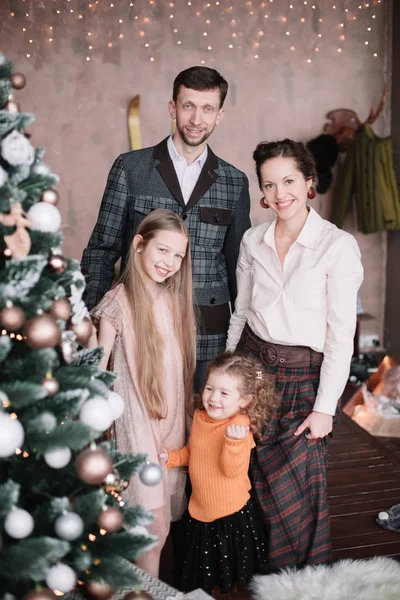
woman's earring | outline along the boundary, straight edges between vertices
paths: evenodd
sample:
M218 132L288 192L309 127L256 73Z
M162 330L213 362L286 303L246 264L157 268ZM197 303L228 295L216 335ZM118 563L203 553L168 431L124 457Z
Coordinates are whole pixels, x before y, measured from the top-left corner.
M137 253L141 253L141 250L139 249L136 250Z
M262 208L267 209L269 208L269 204L266 202L265 197L262 197L260 200L260 204Z
M309 200L310 200L314 199L316 195L316 191L314 187L312 186L311 186L307 193L307 196Z

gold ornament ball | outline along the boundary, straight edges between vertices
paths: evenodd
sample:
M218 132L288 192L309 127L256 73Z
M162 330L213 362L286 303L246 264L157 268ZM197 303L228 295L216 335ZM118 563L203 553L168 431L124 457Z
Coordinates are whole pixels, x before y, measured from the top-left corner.
M45 190L42 195L40 200L43 202L54 205L55 206L58 204L59 200L59 196L58 192L54 189L52 188L48 188L50 189Z
M99 515L97 519L97 523L100 528L105 530L110 533L116 532L121 529L122 525L123 519L122 513L117 509L109 506L106 510L102 510Z
M21 73L13 73L11 77L11 83L13 88L19 90L24 88L26 84L26 80L25 76Z
M89 318L85 317L79 324L75 324L71 323L70 328L76 335L78 343L82 345L82 346L86 346L92 334L92 324Z
M43 589L30 592L26 595L24 596L23 600L56 600L57 597L55 595L52 591L47 588L45 590L43 587Z
M5 104L3 108L3 110L5 110L11 113L18 113L20 112L19 105L15 102L12 100L8 100Z
M92 581L88 581L85 585L84 591L87 598L95 600L108 600L112 596L114 592L108 584L104 582Z
M55 378L51 377L46 377L41 381L41 385L46 389L48 396L52 396L58 392L60 387L58 382Z
M100 447L93 450L89 448L79 453L76 460L75 468L79 478L83 481L91 485L100 485L103 481L105 477L112 469L112 460L108 453Z
M140 590L135 591L131 592L124 596L123 600L153 600L153 597L148 592Z
M53 347L59 343L61 338L61 332L54 317L49 314L46 313L32 318L27 321L23 329L23 333L26 337L26 341L29 346L34 349L39 349Z
M19 330L23 325L25 321L25 313L20 307L16 306L12 306L10 307L6 307L0 311L0 321L1 325L9 331L12 332Z
M55 273L60 274L64 272L66 268L67 264L65 257L59 254L53 254L49 259L48 264L49 266Z
M71 316L72 312L71 306L69 301L64 298L59 299L55 299L49 311L55 318L61 320L68 321Z

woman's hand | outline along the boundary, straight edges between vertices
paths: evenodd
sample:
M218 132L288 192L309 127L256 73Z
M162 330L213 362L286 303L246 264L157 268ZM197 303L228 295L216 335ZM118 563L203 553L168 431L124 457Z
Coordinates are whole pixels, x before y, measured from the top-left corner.
M299 436L306 428L310 429L309 433L304 436L308 439L312 439L323 438L329 434L332 430L333 426L333 417L330 415L314 411L308 415L308 416L301 424L296 430L294 435Z
M168 452L161 452L158 456L160 460L161 461L162 461L166 462L168 459Z
M230 439L237 440L244 439L246 436L249 430L249 426L241 425L231 425L227 427L226 432L226 436Z

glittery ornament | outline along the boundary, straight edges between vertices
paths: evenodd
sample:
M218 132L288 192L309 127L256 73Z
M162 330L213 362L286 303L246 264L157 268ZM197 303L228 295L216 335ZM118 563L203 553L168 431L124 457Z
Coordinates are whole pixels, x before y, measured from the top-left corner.
M122 598L124 599L122 600L153 600L153 599L152 595L145 591L139 590L135 590L137 591L130 592Z
M59 200L59 196L58 192L54 189L52 188L48 188L50 189L45 190L42 195L40 199L42 203L43 202L55 206L58 204Z
M1 325L9 331L12 332L19 330L25 322L25 313L20 307L16 306L10 306L2 309L0 313L0 321Z
M67 364L71 364L75 360L77 353L77 345L75 341L75 333L66 331L62 333L60 345L61 352L64 360Z
M48 261L49 266L55 273L60 274L64 272L67 266L67 261L64 256L63 256L59 254L55 254L51 255Z
M112 469L112 459L106 451L99 447L95 449L88 448L80 452L77 457L75 467L79 478L83 481L91 485L100 485L106 476Z
M49 374L46 374L46 377L41 381L41 385L46 389L48 396L52 396L58 392L60 387L58 381Z
M72 313L71 306L68 300L64 298L59 299L55 299L49 311L56 319L67 321L70 317Z
M15 114L20 112L20 109L18 104L12 100L8 100L5 104L3 108L3 110L5 110L11 113L13 113Z
M13 88L19 90L24 88L26 84L26 80L25 76L21 73L13 73L11 76L11 83Z
M110 533L116 532L121 529L123 521L123 517L121 512L117 509L113 507L107 507L106 509L102 509L97 519L97 523L100 528L105 530Z
M82 590L86 597L90 600L108 600L112 596L114 592L107 583L103 582L95 581L88 581L85 585L83 590Z
M47 588L43 588L40 590L38 590L30 592L26 595L24 596L23 600L56 600L57 598L53 592Z
M162 476L162 471L159 465L152 463L146 463L141 470L139 474L140 479L142 483L148 486L154 486L160 483Z
M82 346L86 346L92 334L93 327L90 319L86 317L79 323L77 324L70 323L69 328L71 330L75 333L77 340Z
M45 313L34 317L26 322L23 329L23 333L26 337L26 341L29 346L34 349L39 349L53 347L60 343L61 333L55 318L49 314Z
M29 209L27 213L28 217L32 220L32 224L31 229L47 232L54 232L58 231L62 221L61 215L59 211L55 206L45 202L38 202Z

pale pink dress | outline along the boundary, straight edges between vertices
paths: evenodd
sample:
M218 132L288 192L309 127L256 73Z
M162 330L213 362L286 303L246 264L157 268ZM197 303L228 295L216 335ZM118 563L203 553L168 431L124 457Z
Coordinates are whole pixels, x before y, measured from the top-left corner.
M159 420L150 419L144 405L138 388L135 364L135 340L128 297L124 285L119 284L105 295L98 305L90 312L96 327L100 318L106 318L115 328L117 333L108 368L118 373L118 379L112 388L126 400L124 414L115 423L117 448L121 451L146 453L149 461L160 465L164 475L161 483L153 487L143 485L138 475L133 476L124 495L131 506L137 504L154 511L157 516L157 534L163 537L168 533L170 522L180 519L186 507L185 484L186 477L180 469L166 470L164 461L160 461L158 457L161 452L183 447L186 442L185 413L182 356L179 344L174 331L169 293L160 287L159 292L153 303L154 318L156 326L164 343L162 365L154 365L154 369L163 370L163 378L167 415L165 419Z

